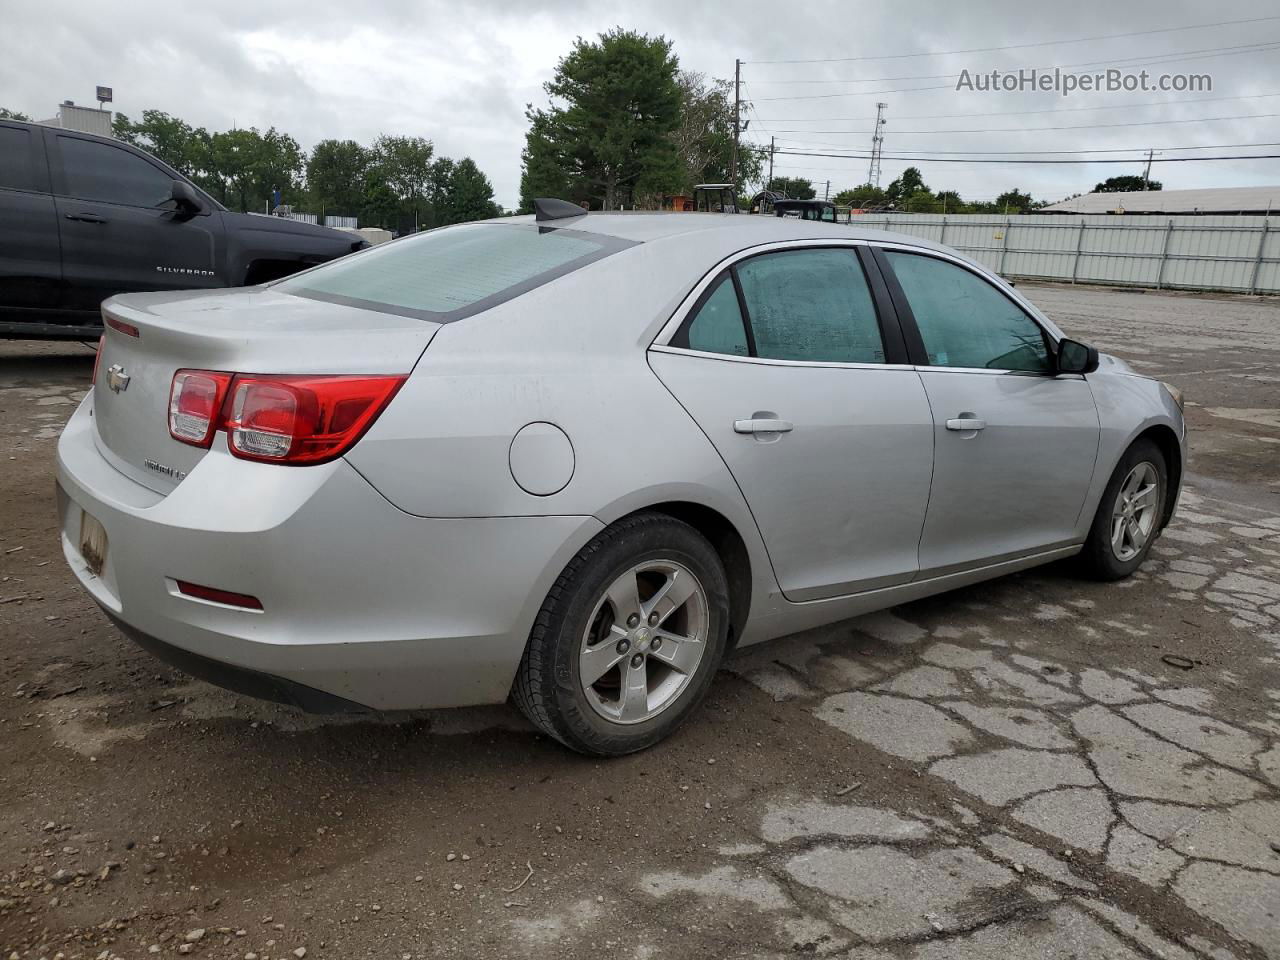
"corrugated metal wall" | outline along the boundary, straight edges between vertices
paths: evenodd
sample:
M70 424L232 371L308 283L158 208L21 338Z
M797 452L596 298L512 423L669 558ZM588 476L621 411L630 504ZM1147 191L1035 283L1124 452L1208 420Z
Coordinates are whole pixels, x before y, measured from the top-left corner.
M866 214L853 217L853 225L919 236L954 247L1005 276L1171 288L1205 289L1249 293L1280 293L1280 225L1273 226L1269 218L1257 216L1113 216L1037 215L1018 216L911 214Z

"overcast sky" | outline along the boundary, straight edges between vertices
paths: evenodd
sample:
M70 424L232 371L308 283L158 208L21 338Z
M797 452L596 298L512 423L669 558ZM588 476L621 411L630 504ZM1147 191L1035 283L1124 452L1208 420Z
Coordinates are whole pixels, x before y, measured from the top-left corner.
M473 157L492 180L499 203L517 202L526 102L545 103L542 86L573 41L619 25L671 39L684 68L731 79L736 57L743 60L744 97L752 101L746 139L814 152L867 149L877 99L887 102L886 157L957 151L1024 151L1179 147L1280 141L1280 107L1280 9L1272 2L1079 2L1038 5L1025 2L893 3L631 0L625 3L397 0L222 0L202 4L122 0L104 6L58 0L0 0L0 104L44 119L63 99L92 104L95 83L115 87L115 108L136 118L145 108L158 108L210 129L277 126L308 147L324 137L350 138L367 143L382 132L428 136L442 155ZM1135 72L1158 57L1150 73L1211 73L1211 93L957 93L955 74L1101 62L1072 69L1088 73L1112 64ZM1061 166L919 162L929 187L957 189L966 199L986 199L1015 186L1048 200L1087 190L1108 175L1141 172L1141 164ZM1280 160L1160 164L1151 174L1170 188L1280 183ZM775 172L808 177L833 191L866 181L866 160L777 155ZM1121 38L948 55L942 52L1030 44L1263 17L1278 19ZM886 158L882 185L910 163ZM764 61L860 58L843 62L768 63ZM1279 147L1200 152L1280 153Z

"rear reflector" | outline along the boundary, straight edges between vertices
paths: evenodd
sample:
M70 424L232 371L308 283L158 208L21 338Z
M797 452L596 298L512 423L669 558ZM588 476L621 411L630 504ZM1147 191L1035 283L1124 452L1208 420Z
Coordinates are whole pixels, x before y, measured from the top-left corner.
M169 402L169 430L174 439L208 449L217 430L226 430L230 452L241 459L297 465L322 463L342 455L365 433L407 379L401 375L255 375L181 369L174 377Z
M261 602L255 597L248 595L195 584L180 580L174 580L179 592L186 596L221 604L259 611L264 610Z
M109 315L104 315L104 321L107 326L115 330L128 336L136 338L139 337L139 329L135 326L115 318Z

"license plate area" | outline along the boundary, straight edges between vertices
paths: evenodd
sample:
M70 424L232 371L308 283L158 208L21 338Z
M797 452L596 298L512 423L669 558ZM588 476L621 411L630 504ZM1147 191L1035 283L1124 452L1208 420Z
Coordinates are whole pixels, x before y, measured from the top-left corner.
M97 519L87 512L82 510L79 540L79 552L91 574L101 577L105 565L108 549L108 538L104 527Z

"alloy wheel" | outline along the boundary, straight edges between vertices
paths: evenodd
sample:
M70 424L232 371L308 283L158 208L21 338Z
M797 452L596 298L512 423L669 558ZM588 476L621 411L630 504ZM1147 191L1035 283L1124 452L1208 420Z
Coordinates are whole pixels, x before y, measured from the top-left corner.
M1148 461L1142 461L1131 470L1118 490L1112 513L1111 532L1111 548L1116 558L1122 562L1130 561L1142 551L1150 539L1156 526L1156 514L1159 497L1159 476L1154 465Z
M635 724L650 720L674 704L697 671L706 650L709 619L706 591L693 573L679 562L659 559L636 564L613 581L598 600L582 640L579 657L579 682L594 712L614 723Z

